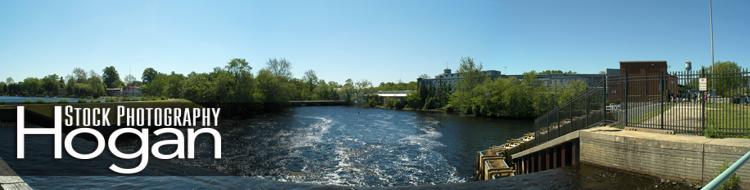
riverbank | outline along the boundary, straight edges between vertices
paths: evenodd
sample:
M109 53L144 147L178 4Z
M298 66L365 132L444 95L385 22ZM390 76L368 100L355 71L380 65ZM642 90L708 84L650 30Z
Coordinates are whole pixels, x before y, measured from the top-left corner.
M409 111L427 113L440 113L449 114L466 117L477 117L495 119L503 119L524 120L532 120L536 118L534 117L519 117L497 116L481 116L473 114L464 114L456 112L446 109L417 109L405 107L400 109L388 107L386 106L377 106L373 107L369 107L371 108L386 109L390 110L405 111Z

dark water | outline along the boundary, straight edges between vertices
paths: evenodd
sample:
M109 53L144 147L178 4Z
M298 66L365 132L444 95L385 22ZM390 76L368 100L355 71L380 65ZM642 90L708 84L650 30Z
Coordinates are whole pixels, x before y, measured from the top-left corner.
M22 176L33 187L42 189L57 188L79 189L84 188L113 188L120 189L143 188L197 189L216 188L313 188L317 185L334 185L364 187L377 187L446 184L453 184L471 181L474 171L475 152L519 136L530 129L531 121L462 117L454 115L346 107L299 107L283 113L260 115L252 119L226 124L219 128L223 139L223 159L184 164L212 168L234 176L205 176L195 177L159 176ZM577 186L562 186L571 188L618 189L642 189L665 188L658 179L595 167L584 166L580 168L563 169L559 171L564 178L577 182ZM537 188L546 188L555 183L540 178ZM198 156L208 152L197 152Z
M33 103L43 102L48 103L53 103L64 102L73 103L78 101L78 99L76 98L53 97L33 97L11 96L0 96L0 103L24 103L28 102Z
M279 181L356 186L390 186L453 183L468 181L474 173L472 161L477 151L512 137L520 136L525 129L529 129L531 122L523 120L497 120L481 118L469 118L443 114L429 114L413 112L349 107L301 107L286 113L251 119L238 126L224 126L232 129L222 129L225 139L232 139L225 144L227 159L220 165L231 166L242 166L225 168L224 172L244 176L259 176ZM235 157L241 157L244 159L230 159Z

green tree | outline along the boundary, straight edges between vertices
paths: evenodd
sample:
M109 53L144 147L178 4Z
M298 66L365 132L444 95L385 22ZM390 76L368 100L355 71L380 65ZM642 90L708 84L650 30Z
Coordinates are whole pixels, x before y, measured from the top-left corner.
M224 84L231 88L233 93L229 97L235 102L240 102L245 103L252 102L252 91L254 87L253 82L253 77L251 72L252 68L245 59L234 58L226 65L226 70L233 76L234 80L233 82L225 82L231 84Z
M718 62L709 68L708 71L714 73L709 82L709 87L715 89L717 94L724 97L729 97L741 94L742 93L739 89L743 87L747 84L745 79L742 75L741 71L741 67L734 62L728 61L724 61L722 62Z
M572 81L567 84L561 89L559 89L558 101L558 105L561 106L572 100L573 98L577 97L581 94L586 90L587 86L585 82L580 80L574 80L576 81Z
M319 81L319 80L314 70L309 70L305 72L303 77L302 80L305 84L306 86L306 90L310 92L313 92L318 85Z
M474 88L485 81L488 77L482 72L482 64L476 64L473 58L465 57L460 60L460 64L458 74L462 78L457 81L454 91L451 95L449 102L451 106L452 106L460 112L465 113L475 114L477 107L472 102L475 96L479 96L475 92Z
M42 81L40 79L32 77L28 77L19 83L20 90L22 95L27 96L43 96L45 95Z
M278 59L274 58L269 60L267 63L266 69L274 76L280 77L285 79L289 79L292 77L291 70L291 63L285 59L284 58Z
M117 71L114 66L108 66L103 69L103 71L102 78L107 88L119 88L124 86Z
M7 95L7 86L5 82L0 81L0 95Z
M87 82L90 89L88 89L88 95L89 95L95 98L106 95L106 87L103 81L101 76L99 76L96 72L92 70L89 74L89 78Z
M64 84L59 76L55 74L51 75L49 75L42 78L42 85L44 90L48 96L58 96L62 94L64 88Z
M73 77L76 81L77 82L83 82L87 80L88 79L86 71L81 68L76 67L73 71Z
M348 102L352 102L355 91L354 87L354 83L352 79L346 79L344 84L342 87L341 91L342 95L341 96L344 100Z
M142 78L141 78L143 83L146 84L147 84L153 81L159 74L155 69L149 67L149 68L144 69L143 73L142 74Z
M259 71L257 79L258 81L258 88L262 102L266 103L277 104L286 103L289 99L289 95L290 95L287 91L287 87L284 83L283 78L275 75L271 70L264 68Z

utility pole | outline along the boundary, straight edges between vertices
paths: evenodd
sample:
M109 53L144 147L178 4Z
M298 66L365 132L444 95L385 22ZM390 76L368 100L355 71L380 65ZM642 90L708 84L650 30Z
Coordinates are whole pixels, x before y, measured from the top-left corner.
M713 66L715 62L714 45L714 36L713 31L712 12L712 0L709 0L709 20L711 43L711 65Z
M712 0L709 0L709 25L711 45L711 74L714 75L715 73L715 62L714 43L713 23L712 20ZM715 91L715 84L712 84L711 87L712 91Z

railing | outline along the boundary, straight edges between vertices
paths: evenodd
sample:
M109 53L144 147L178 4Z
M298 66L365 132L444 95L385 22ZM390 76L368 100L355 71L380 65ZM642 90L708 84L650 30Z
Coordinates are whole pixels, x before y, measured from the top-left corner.
M616 120L620 122L623 126L669 130L679 134L704 135L712 137L733 137L750 135L750 74L747 70L726 71L713 74L707 69L697 71L686 71L667 73L636 74L624 73L619 77L608 78L608 103L619 109L611 110L616 116ZM702 92L699 87L701 77L707 81L707 90Z
M618 126L669 130L679 134L705 135L711 137L745 137L750 136L750 74L748 70L711 73L705 69L698 71L687 71L667 73L653 73L635 74L623 73L619 76L608 77L597 85L590 86L588 90L581 95L543 115L537 118L534 125L534 138L507 151L509 155L522 151L574 131L604 123L614 123ZM705 78L708 84L707 91L700 91L700 78Z
M613 121L613 118L606 110L607 97L606 82L602 81L597 84L589 87L588 90L561 106L557 107L551 111L535 119L534 128L534 138L527 142L523 143L505 152L509 155L514 154L577 130L584 129L599 123Z
M703 187L701 190L713 190L718 188L719 187L744 164L750 159L750 151L749 151L745 154L742 157L736 161L720 174Z

